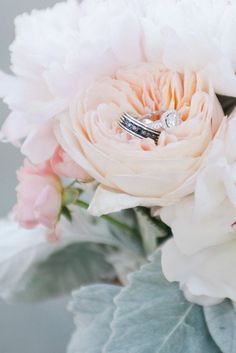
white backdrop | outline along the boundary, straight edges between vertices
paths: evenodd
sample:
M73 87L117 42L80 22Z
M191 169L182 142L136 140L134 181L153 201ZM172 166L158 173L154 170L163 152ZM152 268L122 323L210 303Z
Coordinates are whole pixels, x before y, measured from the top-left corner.
M66 310L67 298L44 303L31 305L8 305L0 300L0 353L65 353L66 349L66 345L72 332L73 326L72 317ZM44 8L52 5L57 2L54 0L0 0L0 68L9 71L9 60L8 47L14 37L14 19L16 15L30 10L34 8ZM15 201L15 193L14 189L16 184L15 171L21 162L20 153L13 147L6 144L0 144L0 216L3 217L9 212ZM7 108L0 102L0 123L2 123L7 114Z

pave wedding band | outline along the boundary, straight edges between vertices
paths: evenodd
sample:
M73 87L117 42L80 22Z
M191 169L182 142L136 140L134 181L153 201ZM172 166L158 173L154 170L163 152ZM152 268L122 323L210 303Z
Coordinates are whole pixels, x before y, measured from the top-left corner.
M150 138L154 140L157 145L157 143L161 132L151 128L146 124L137 118L132 115L128 113L124 113L121 117L119 121L119 126L124 130L130 134L139 138Z
M153 139L156 144L158 143L159 137L162 131L168 131L168 129L172 128L180 124L182 120L181 119L177 111L173 109L170 109L163 113L162 112L160 119L155 121L151 120L150 118L155 115L160 115L160 111L156 111L152 113L147 114L142 118L137 117L130 113L125 112L119 120L119 126L128 133L141 139L145 138L149 138Z

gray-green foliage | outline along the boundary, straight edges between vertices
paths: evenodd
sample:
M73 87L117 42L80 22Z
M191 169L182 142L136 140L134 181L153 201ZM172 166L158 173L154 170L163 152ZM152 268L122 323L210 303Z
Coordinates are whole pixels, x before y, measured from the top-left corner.
M236 314L235 309L233 305L229 300L226 300L222 303L217 305L205 307L204 310L206 321L210 332L213 338L220 348L223 353L236 353Z
M101 353L105 344L109 337L111 332L110 323L112 319L115 308L115 305L113 299L120 291L120 287L109 285L92 285L80 289L80 290L73 293L73 301L69 308L75 314L75 322L77 326L77 329L72 338L68 350L69 353Z
M134 259L133 263L138 266L143 255L143 250L141 240L135 228L133 232L125 232L125 230L108 223L106 220L90 216L87 211L77 208L72 209L73 223L69 223L65 218L61 224L61 235L58 242L52 243L47 241L46 237L42 236L38 242L31 245L31 237L27 238L24 247L18 252L14 252L0 267L0 279L1 287L4 291L4 297L12 301L21 300L39 300L67 293L83 284L88 284L96 282L112 281L117 276L113 264L107 259L115 252L125 252L126 255ZM131 230L134 223L135 217L119 214L120 219L130 224ZM9 281L13 273L15 280ZM6 286L6 277L8 281Z
M127 274L138 269L146 260L146 256L156 249L156 238L164 234L145 214L136 213L131 209L111 216L118 222L109 222L102 218L97 218L88 214L87 210L76 207L70 209L73 222L64 219L60 224L60 240L52 245L45 238L34 244L26 242L23 250L13 254L6 264L0 266L0 279L4 293L4 297L10 300L38 300L67 293L83 284L98 282L110 281L117 276L126 283ZM4 278L12 278L12 272L15 278L6 286Z
M146 255L149 255L153 253L157 247L159 237L160 238L162 238L167 236L168 235L167 230L161 227L162 223L161 221L157 219L150 216L150 210L142 207L139 207L135 209L135 213L137 218L139 231L140 233L144 251Z
M74 236L78 242L88 242L108 245L120 249L124 249L133 253L141 255L143 254L142 242L135 226L135 220L134 215L132 211L125 211L114 215L114 219L115 218L129 225L133 232L128 232L116 226L101 218L91 216L86 210L77 208L72 211L73 222L71 223L65 221L64 226L62 230L63 236L67 235L69 236L74 235Z
M14 295L19 300L40 300L70 292L77 287L83 284L88 284L96 282L101 282L108 281L116 276L112 267L105 259L106 247L90 243L74 243L53 254L46 260L30 268L22 279L19 286L15 291Z
M109 326L112 331L106 330L106 337L110 336L100 350L87 350L84 348L91 347L91 342L87 342L88 346L83 346L84 352L103 353L174 353L219 353L220 351L210 336L205 323L202 307L192 304L185 300L181 292L176 284L171 284L165 280L161 272L160 259L160 254L158 251L153 257L151 263L145 265L138 271L131 275L129 283L126 287L122 288L112 301L110 297L108 306L110 314L114 310L114 314L111 321L111 315L107 318L110 322L104 324L106 328ZM84 326L83 317L78 309L77 314L77 329L73 337L73 343L82 335L80 327ZM105 286L97 293L93 290L94 307L99 304L106 291L110 291L109 286ZM96 320L93 320L94 325L92 327L94 337L103 333L103 329L100 324L96 326ZM72 351L71 346L67 353L82 353L74 344ZM77 297L73 299L77 301L80 297L77 293ZM89 309L89 313L93 316L92 310ZM97 310L95 310L94 315L97 316Z

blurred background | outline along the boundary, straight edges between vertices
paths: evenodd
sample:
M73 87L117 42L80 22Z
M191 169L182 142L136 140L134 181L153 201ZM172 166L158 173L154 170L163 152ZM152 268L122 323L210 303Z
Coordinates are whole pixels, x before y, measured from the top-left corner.
M0 353L65 353L67 344L73 330L73 323L71 314L67 312L66 308L69 298L64 298L38 304L7 304L0 300ZM9 62L10 62L8 49L9 45L14 39L14 18L19 14L25 12L29 12L34 8L45 8L51 6L57 2L56 0L0 0L0 69L9 72ZM5 217L15 202L15 192L16 180L15 175L16 169L21 165L21 157L18 151L13 147L7 144L0 144L0 161L1 165L0 174L0 216ZM6 106L0 102L0 123L1 125L8 113Z

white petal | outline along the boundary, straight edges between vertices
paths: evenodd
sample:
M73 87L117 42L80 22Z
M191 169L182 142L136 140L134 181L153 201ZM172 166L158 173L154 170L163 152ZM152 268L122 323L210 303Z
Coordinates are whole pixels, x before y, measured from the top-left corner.
M156 198L138 197L132 196L125 193L119 192L115 190L107 188L103 186L99 186L96 191L94 196L91 202L88 210L92 215L96 216L100 216L102 215L120 211L126 209L133 208L139 206L147 207L151 207L155 206L160 203L160 199Z
M50 120L45 124L36 129L32 130L30 135L27 138L23 144L21 149L22 153L26 155L33 163L41 163L51 158L57 147L57 142L53 132L52 120Z
M236 249L236 241L233 240L217 246L207 248L192 255L187 256L178 249L173 239L170 239L164 246L162 250L162 265L164 274L169 281L176 281L180 282L180 287L184 290L186 297L192 301L203 304L214 304L226 298L231 298L234 302L236 299L236 280L235 273L236 259L235 255Z
M195 295L191 293L186 285L182 285L181 288L184 293L185 296L188 301L195 303L199 305L207 306L212 305L216 305L222 302L222 298L208 297L210 296L204 295Z
M205 217L196 213L194 198L192 197L188 197L175 206L165 207L160 211L160 215L163 221L170 226L174 235L175 241L180 250L187 255L193 254L206 247L217 245L234 238L234 234L232 225L236 219L236 212L235 208L227 199L222 203L220 208L216 208L211 214Z
M113 50L119 61L121 66L126 65L132 64L133 62L137 62L142 61L143 57L142 56L140 44L141 28L137 17L130 11L126 9L121 16L115 16L113 20L113 24L111 27L111 45Z

